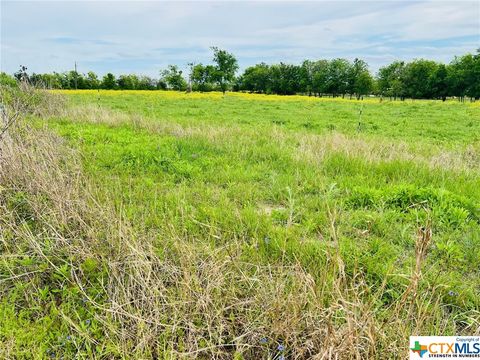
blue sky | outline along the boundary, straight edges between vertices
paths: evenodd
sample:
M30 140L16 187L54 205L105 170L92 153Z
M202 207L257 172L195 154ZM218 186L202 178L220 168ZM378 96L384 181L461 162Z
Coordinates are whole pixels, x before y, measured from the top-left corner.
M205 1L183 2L151 1L1 1L1 70L12 74L21 64L28 66L29 71L39 72L64 71L72 69L76 60L80 72L94 71L100 74L110 71L116 74L133 73L158 76L159 70L170 64L177 64L184 68L190 61L208 63L211 59L210 46L218 46L232 52L237 56L241 68L263 61L267 63L279 62L298 63L307 58L311 59L343 57L350 59L358 57L367 61L373 71L396 59L408 60L422 57L448 62L456 55L473 52L480 47L480 1L304 1Z

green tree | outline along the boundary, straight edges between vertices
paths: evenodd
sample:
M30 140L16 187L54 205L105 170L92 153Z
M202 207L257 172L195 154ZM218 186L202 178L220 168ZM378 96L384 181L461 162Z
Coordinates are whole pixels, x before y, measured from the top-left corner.
M186 81L183 76L183 72L175 65L169 65L167 69L163 70L161 73L161 80L166 84L168 89L179 91L185 91L187 87Z
M314 81L315 67L315 62L308 60L304 60L300 68L300 75L299 73L300 79L300 91L304 93L308 93L309 96L311 96L313 91L314 85L313 86Z
M145 76L141 76L139 77L138 78L138 82L137 89L142 90L152 90L156 89L157 85L157 84L156 80L152 79L151 77Z
M373 91L374 85L374 79L370 73L371 72L365 71L357 75L357 76L354 83L354 92L357 96L358 100L361 96L369 94Z
M312 83L314 93L321 95L327 92L327 88L328 70L329 64L328 60L319 60L315 62L313 72L313 85Z
M103 78L102 80L101 87L104 89L116 89L117 85L115 76L111 73L107 73Z
M249 67L246 69L241 77L240 84L240 89L245 90L252 92L267 93L270 87L270 81L271 83L270 74L270 70L269 66L264 63L261 63L254 66Z
M86 84L85 79L82 74L81 74L76 71L72 70L67 72L63 73L64 78L62 82L62 87L68 89L84 89L86 88Z
M448 82L454 95L460 97L469 96L476 99L480 98L480 52L477 51L476 55L468 54L455 58L449 66Z
M480 99L480 47L476 54L471 56L471 65L469 68L467 86L467 94L473 98Z
M238 65L237 60L233 54L227 52L216 47L212 47L213 53L213 61L215 64L215 69L214 78L219 87L224 94L232 81L234 80L236 71L238 70Z
M432 79L437 69L438 66L436 62L430 60L420 59L416 59L406 65L403 74L402 79L405 95L414 99L429 98L433 98Z
M163 79L159 79L156 83L156 89L159 90L166 90L168 89L167 85Z
M62 89L62 74L55 72L53 72L52 77L52 86L53 88Z
M350 63L345 59L338 58L331 61L329 63L327 72L326 89L327 92L333 94L334 97L340 94L344 96L348 89L349 78L350 68Z
M300 91L300 67L295 65L289 64L280 63L270 66L271 91L274 93L284 95L292 95Z
M27 72L28 68L26 66L22 65L20 65L20 67L18 71L14 73L14 77L19 81L23 81L27 82L29 81L29 77Z
M444 102L449 94L448 74L447 67L443 64L439 64L437 68L434 72L430 78L431 83L430 85L433 98L441 98Z
M364 61L356 58L351 65L349 70L348 79L348 88L347 90L351 96L354 94L356 95L358 99L362 96L367 94L371 92L373 88L373 78L370 73L368 69L368 64Z
M215 81L215 74L216 70L213 65L208 65L204 66L204 65L200 63L193 66L192 68L192 72L191 76L192 84L194 90L202 91L208 91L212 90L213 86L213 82Z
M93 71L89 71L86 76L85 81L87 85L87 88L92 89L97 89L99 88L101 83L100 82L97 75Z
M395 99L398 97L403 97L404 95L403 76L404 78L405 63L402 61L395 61L390 64L379 69L377 80L378 88L379 92L384 96L392 97Z
M15 78L12 76L11 76L4 72L0 72L0 85L5 85L13 87L15 87L17 86L17 82Z
M121 89L129 90L133 90L138 89L139 85L139 81L138 77L134 74L129 74L131 75L120 75L118 79L117 80L118 87Z

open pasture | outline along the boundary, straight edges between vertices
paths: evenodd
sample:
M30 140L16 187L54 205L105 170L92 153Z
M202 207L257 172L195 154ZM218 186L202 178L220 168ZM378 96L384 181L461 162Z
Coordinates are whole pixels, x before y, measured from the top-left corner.
M86 279L82 291L59 286L58 298L38 298L37 304L64 314L63 320L53 320L47 314L28 309L19 319L4 302L0 324L5 338L15 338L19 348L38 340L45 344L44 352L93 354L135 354L165 358L281 358L304 358L341 350L345 358L375 358L384 350L403 358L409 334L467 335L478 331L480 302L480 108L478 103L427 101L354 100L295 96L289 97L234 93L186 93L157 91L57 91L67 99L62 113L53 117L32 119L36 128L60 135L63 145L76 153L82 183L90 184L87 207L107 207L131 229L115 241L130 241L131 265L120 268L109 253L114 231L93 230L95 245L69 264L65 276L73 278L76 260ZM77 310L84 290L92 297L85 310ZM36 326L36 337L22 337L22 329ZM62 347L57 339L67 334L75 339ZM42 266L34 261L25 268L30 272ZM11 201L21 202L18 193Z

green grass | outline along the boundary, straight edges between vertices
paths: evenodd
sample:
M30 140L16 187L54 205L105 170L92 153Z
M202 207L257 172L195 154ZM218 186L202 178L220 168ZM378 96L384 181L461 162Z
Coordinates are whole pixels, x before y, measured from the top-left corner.
M430 152L461 148L480 141L480 108L459 103L445 103L432 101L368 103L354 101L306 100L284 101L281 97L265 101L257 98L237 97L191 99L187 96L165 97L162 93L144 94L119 94L115 96L72 95L72 102L76 104L92 103L131 114L141 114L148 121L201 129L198 134L183 136L162 133L156 134L129 125L109 126L60 121L53 124L58 132L81 146L89 173L105 185L105 194L141 226L160 228L171 226L184 230L187 236L221 245L231 237L240 238L246 242L260 241L266 237L278 238L292 243L300 249L305 241L323 245L319 238L328 226L324 194L334 188L334 204L342 213L339 223L342 236L364 252L359 260L373 278L382 278L384 271L394 264L407 273L414 246L414 230L425 216L422 206L431 210L436 243L445 246L437 246L430 260L433 268L429 273L445 281L445 292L462 290L458 300L446 298L446 302L478 304L480 254L474 250L480 248L480 177L478 171L454 171L440 167L432 169L416 162L399 160L371 162L355 154L355 143L349 154L333 151L326 154L319 165L305 161L299 153L298 143L306 133L328 136L332 125L338 132L368 141L405 142L412 153L423 155L423 145ZM358 132L359 108L363 108L361 123L365 126ZM215 235L205 228L202 223L216 228ZM222 133L211 138L210 127ZM264 207L273 207L272 213L265 213ZM366 237L357 233L369 229ZM383 263L380 269L375 265L379 260Z
M431 303L425 300L420 306L438 306L451 317L445 335L454 335L463 328L473 329L472 314L480 310L480 108L477 104L429 101L381 102L377 100L364 101L231 95L194 96L160 92L118 92L103 94L75 92L68 95L69 106L77 109L77 119L70 114L36 122L66 138L70 146L80 151L84 175L92 182L97 202L111 205L116 213L126 217L138 233L156 233L154 246L160 259L171 247L171 241L182 241L203 252L214 254L235 241L242 250L240 261L261 265L299 266L319 284L329 266L329 251L337 242L347 277L363 276L370 291L384 287L377 315L380 321L398 303L409 283L415 260L415 246L420 228L431 228L433 235L424 264L418 292L433 294ZM13 291L9 302L4 302L1 311L9 326L4 332L24 345L33 342L19 329L30 326L28 320L18 318L11 305ZM51 325L53 314L40 315L35 340L41 343L64 324ZM65 294L65 305L76 307L79 301L73 290ZM86 316L67 308L83 321ZM105 337L103 351L108 352ZM436 331L433 318L431 331Z
M381 102L377 99L369 99L362 101L322 98L321 99L296 96L289 97L235 94L229 94L225 97L215 94L211 95L152 92L131 91L119 92L79 92L70 95L74 104L82 106L84 104L103 106L130 114L140 115L155 121L179 124L183 126L206 125L225 127L233 126L243 128L269 131L273 127L308 133L321 134L334 130L347 134L355 134L359 132L369 137L379 137L413 143L451 145L467 145L480 140L480 116L478 104L465 104L454 101L447 102L415 100Z

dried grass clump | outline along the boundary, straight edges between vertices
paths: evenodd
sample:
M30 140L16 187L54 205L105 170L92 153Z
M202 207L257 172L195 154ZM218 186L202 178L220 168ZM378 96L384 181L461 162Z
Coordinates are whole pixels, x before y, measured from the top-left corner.
M61 116L74 121L98 124L105 124L111 126L117 126L130 125L135 128L144 130L150 133L165 134L180 138L196 136L204 137L210 141L221 141L227 136L232 136L237 135L242 130L235 126L227 128L203 124L199 125L182 126L182 125L169 122L151 120L139 114L130 114L120 111L110 109L96 105L90 104L85 104L81 106L68 106L62 109Z
M364 138L344 135L344 134L334 132L326 135L305 135L301 138L295 155L298 160L304 159L316 163L321 163L326 156L333 153L341 153L353 158L360 158L363 160L374 163L397 161L396 160L414 162L433 169L449 170L458 171L477 171L480 169L479 152L477 145L471 145L464 149L456 150L434 150L432 154L425 154L421 151L417 150L413 151L407 144L403 142L379 141L378 139L372 140L368 140Z

